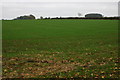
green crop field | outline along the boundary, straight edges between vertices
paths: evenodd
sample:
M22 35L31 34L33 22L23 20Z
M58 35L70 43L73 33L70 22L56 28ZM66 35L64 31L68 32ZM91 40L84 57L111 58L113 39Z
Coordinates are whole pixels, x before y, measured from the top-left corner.
M3 37L2 37L3 63L3 78L78 78L76 77L85 78L118 78L118 24L118 20L69 20L65 19L67 20L4 20L2 23L3 27L2 28L2 33Z

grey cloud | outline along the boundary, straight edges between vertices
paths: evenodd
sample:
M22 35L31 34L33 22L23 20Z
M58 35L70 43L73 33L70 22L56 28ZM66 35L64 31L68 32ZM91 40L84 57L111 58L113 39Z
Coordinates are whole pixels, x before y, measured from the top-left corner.
M58 16L77 16L78 11L79 12L82 13L83 17L86 13L94 12L98 12L104 14L106 16L117 16L118 14L118 7L117 2L5 2L3 5L3 18L7 18L11 19L21 15L28 14L34 14L38 19L41 16L51 16L49 17Z
M118 2L120 0L2 0L2 2Z

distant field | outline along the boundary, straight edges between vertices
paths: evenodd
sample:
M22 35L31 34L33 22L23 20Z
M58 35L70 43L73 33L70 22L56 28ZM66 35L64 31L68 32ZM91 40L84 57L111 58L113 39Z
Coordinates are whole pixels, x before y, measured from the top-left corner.
M2 29L3 41L3 77L6 78L59 78L70 78L74 77L89 78L118 78L118 66L117 68L118 60L118 20L12 20L6 21L4 20L2 25L3 25Z

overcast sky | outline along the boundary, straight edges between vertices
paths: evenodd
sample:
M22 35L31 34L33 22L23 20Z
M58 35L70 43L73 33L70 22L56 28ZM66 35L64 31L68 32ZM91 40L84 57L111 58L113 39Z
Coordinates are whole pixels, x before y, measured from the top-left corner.
M118 2L120 0L0 0L3 2Z
M105 16L117 16L118 14L118 1L120 0L18 0L20 1L16 0L2 0L2 4L0 4L2 7L0 7L1 8L2 8L2 18L5 19L11 19L15 18L19 16L32 14L35 15L36 18L39 18L41 16L46 17L51 16L49 17L59 16L57 17L62 16L79 16L76 14L81 13L83 17L84 16L86 15L84 14L91 13L100 13L104 15Z

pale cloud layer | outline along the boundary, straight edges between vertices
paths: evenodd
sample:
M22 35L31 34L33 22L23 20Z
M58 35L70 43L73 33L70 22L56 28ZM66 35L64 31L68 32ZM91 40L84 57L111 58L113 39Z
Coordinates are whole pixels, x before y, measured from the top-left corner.
M3 2L118 2L120 0L0 0Z
M82 1L84 0L66 0L62 1L64 0L23 0L25 1L21 0L4 0L4 2L2 2L2 18L7 19L12 19L19 16L23 15L27 15L32 14L36 16L38 19L40 16L47 17L45 16L49 17L48 16L52 17L56 16L60 17L58 16L77 16L77 14L78 12L82 14L82 16L83 16L88 13L100 13L104 15L105 16L117 16L118 14L118 3L117 1L119 0L105 0L103 1L105 2L101 2L104 0L86 0L83 1L85 2L81 2ZM65 1L69 1L67 2L63 2ZM89 1L90 2L87 2L84 1ZM90 1L92 1L91 3ZM30 2L27 2L28 1ZM42 2L43 1L45 2ZM57 1L59 2L56 2ZM72 2L73 1L75 2Z

